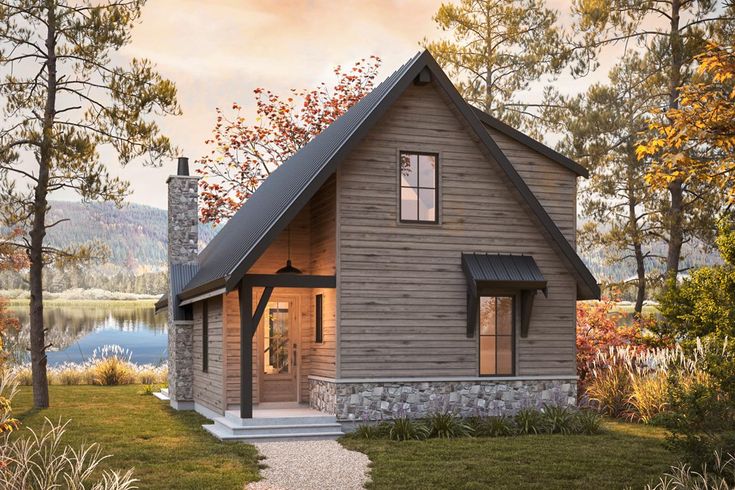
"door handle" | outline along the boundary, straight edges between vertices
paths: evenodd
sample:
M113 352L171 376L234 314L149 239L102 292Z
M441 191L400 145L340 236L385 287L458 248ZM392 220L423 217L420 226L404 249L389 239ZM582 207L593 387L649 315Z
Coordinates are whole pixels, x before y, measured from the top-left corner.
M295 342L293 345L293 366L296 367L297 363L297 345Z

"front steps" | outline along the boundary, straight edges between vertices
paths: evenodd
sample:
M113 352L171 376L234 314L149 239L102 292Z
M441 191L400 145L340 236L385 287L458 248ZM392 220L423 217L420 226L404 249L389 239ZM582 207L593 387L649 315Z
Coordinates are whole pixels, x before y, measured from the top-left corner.
M154 396L160 400L165 401L170 401L169 393L168 388L163 388L158 392L153 393Z
M214 417L213 424L203 425L203 428L219 439L225 441L260 442L308 440L333 440L343 435L341 426L334 415L325 414L305 407L280 408L254 409L254 419L241 419L238 411L227 411L224 416Z

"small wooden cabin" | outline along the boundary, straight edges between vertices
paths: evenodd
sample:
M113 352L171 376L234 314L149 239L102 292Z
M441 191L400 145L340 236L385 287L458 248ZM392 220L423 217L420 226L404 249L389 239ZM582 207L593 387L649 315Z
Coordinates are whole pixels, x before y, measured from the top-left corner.
M186 167L169 179L171 284L169 293L170 379L169 395L175 408L195 408L209 417L238 409L243 420L252 417L253 408L272 402L307 404L340 420L386 419L401 414L425 415L435 410L449 410L465 415L510 413L529 405L576 403L575 301L600 297L598 285L575 251L577 177L588 175L584 167L465 103L429 52L417 54L293 157L282 163L200 254L196 249L196 178L188 176Z

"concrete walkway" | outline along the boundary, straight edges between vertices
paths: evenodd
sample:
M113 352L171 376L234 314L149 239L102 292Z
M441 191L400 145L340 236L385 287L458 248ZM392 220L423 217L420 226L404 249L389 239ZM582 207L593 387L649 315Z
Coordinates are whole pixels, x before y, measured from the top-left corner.
M246 485L246 490L357 490L363 488L368 479L368 457L361 453L347 450L336 441L324 440L318 441L266 442L253 444L266 459L262 462L268 467L260 471L264 480Z

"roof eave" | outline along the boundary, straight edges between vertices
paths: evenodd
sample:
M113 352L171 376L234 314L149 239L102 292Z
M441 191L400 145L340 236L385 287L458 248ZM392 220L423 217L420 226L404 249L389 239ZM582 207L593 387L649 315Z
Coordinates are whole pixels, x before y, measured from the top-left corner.
M496 118L473 106L473 111L483 124L485 124L541 154L571 171L577 175L585 178L589 178L589 171L584 167L578 163L553 149L506 124Z

